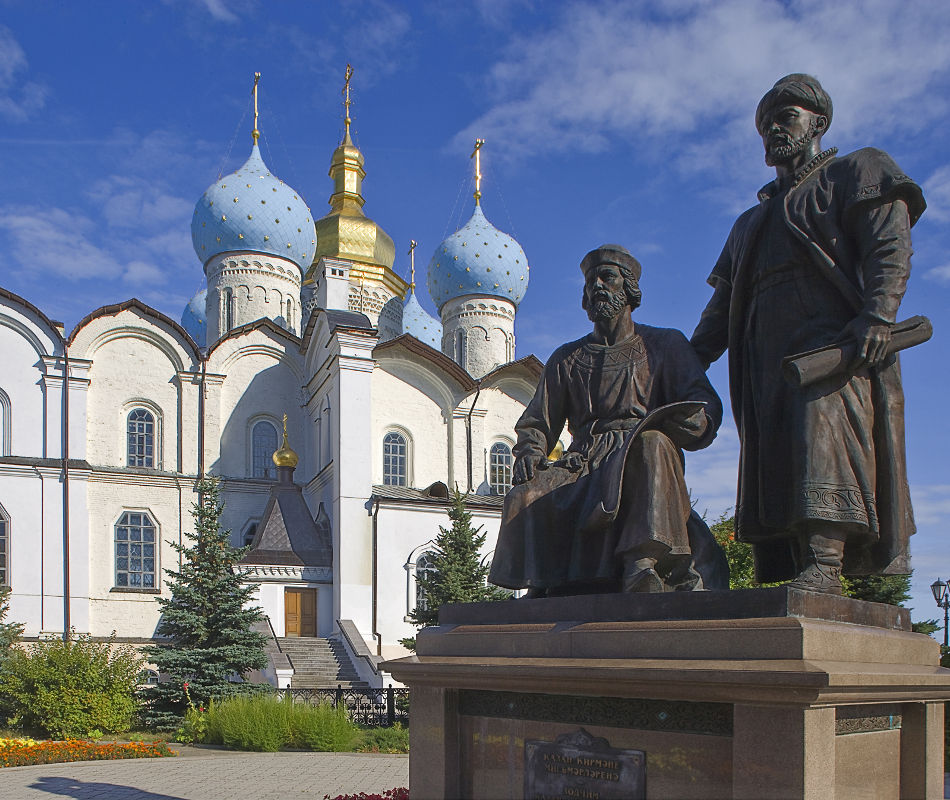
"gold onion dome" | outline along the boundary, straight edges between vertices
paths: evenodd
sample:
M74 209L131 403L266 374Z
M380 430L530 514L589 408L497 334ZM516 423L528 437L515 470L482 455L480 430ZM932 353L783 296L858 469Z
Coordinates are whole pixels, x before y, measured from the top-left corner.
M284 467L295 468L299 462L298 454L289 446L287 430L287 415L285 414L283 418L283 441L281 447L273 453L272 460L277 467Z
M348 88L352 70L348 67L345 91L346 101L345 133L341 143L333 153L329 174L334 183L334 189L329 201L331 212L315 222L317 244L313 259L314 267L321 257L335 258L353 262L350 274L352 279L384 285L401 298L405 296L409 285L392 270L395 257L395 248L392 238L376 223L365 215L362 209L365 202L361 192L362 181L365 176L363 155L353 142L350 133L349 102ZM312 277L313 266L306 277Z

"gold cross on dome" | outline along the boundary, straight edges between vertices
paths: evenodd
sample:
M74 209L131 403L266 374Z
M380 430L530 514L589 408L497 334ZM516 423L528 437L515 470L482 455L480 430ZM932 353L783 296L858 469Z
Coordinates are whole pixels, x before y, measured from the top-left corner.
M260 134L258 127L258 120L259 116L258 109L258 84L261 77L261 72L254 72L254 82L252 91L254 104L254 124L252 132L252 137L255 144L257 144Z
M346 66L344 87L343 89L345 117L344 118L346 136L349 136L349 129L351 122L349 111L351 102L350 95L350 82L354 71L349 62Z
M475 158L475 189L474 198L477 206L478 205L481 197L480 186L482 176L480 170L480 150L486 141L484 139L476 138L473 152L470 158Z
M410 286L413 291L415 288L415 276L414 255L414 251L417 246L417 242L414 240L410 240L410 248L408 252L410 256L411 262L411 277Z

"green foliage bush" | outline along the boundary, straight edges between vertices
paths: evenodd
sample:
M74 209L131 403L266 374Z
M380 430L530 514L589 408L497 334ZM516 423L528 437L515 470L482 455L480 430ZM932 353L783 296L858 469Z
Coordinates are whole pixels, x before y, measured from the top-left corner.
M272 752L285 748L332 752L352 751L360 739L360 729L347 718L344 708L335 709L330 705L294 704L290 698L280 699L271 695L234 696L220 702L212 702L204 714L203 725L193 719L188 732L203 730L203 738L197 740L207 744L218 744L241 750Z
M362 731L361 740L356 748L358 752L389 753L387 754L409 753L409 730L398 723L392 727L367 728Z
M115 733L129 730L135 717L136 705L134 693L143 662L142 656L130 646L117 645L113 640L96 642L86 635L73 635L64 640L57 638L42 639L23 650L13 650L0 669L0 696L12 726L40 732L53 738L88 737L97 730Z

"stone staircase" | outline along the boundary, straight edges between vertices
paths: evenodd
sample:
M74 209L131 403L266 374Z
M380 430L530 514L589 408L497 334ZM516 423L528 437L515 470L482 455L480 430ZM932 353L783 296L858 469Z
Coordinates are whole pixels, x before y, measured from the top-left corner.
M276 639L282 652L288 656L294 671L290 687L295 689L304 688L359 688L368 687L367 683L360 680L355 668L349 658L341 641L323 638L303 637L285 637Z

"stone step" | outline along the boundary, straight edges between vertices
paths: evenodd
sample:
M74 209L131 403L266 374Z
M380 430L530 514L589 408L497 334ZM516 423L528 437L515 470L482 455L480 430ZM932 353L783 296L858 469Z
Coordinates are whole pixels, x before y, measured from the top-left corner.
M291 681L291 688L359 688L368 686L365 682L360 681L358 673L350 661L344 647L340 642L323 638L310 637L290 638L277 638L278 646L289 659L294 669L294 674Z

